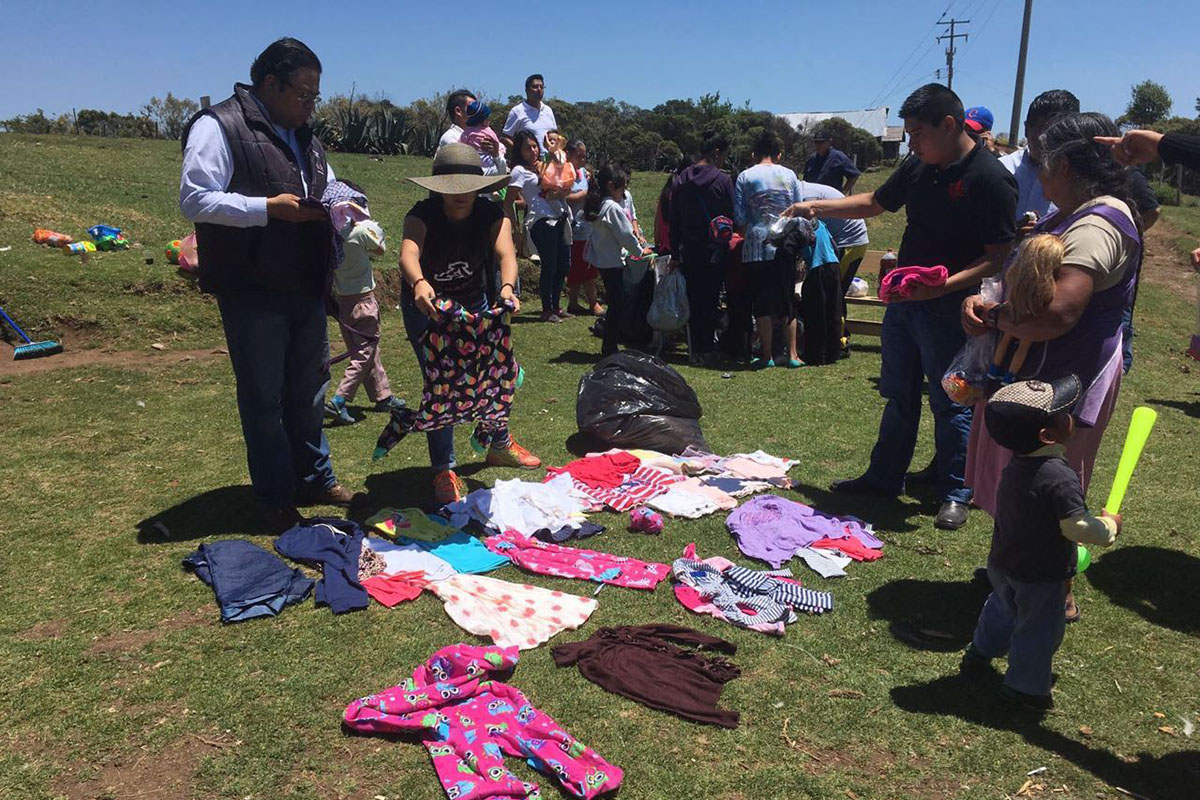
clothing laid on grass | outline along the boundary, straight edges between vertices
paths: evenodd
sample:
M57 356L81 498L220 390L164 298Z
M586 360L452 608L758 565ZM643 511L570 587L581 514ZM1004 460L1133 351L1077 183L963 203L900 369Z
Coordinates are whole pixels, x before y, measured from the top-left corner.
M878 297L885 302L892 302L908 299L919 287L939 287L945 285L949 274L947 268L939 265L930 267L918 266L901 266L888 271L881 281L878 290Z
M491 638L499 646L526 649L536 647L561 631L579 628L597 607L594 599L476 575L455 575L445 580L431 584L429 588L444 602L446 612L455 623L470 633Z
M357 578L364 533L357 523L348 520L332 518L313 518L291 528L276 539L274 545L278 553L293 560L321 565L324 577L316 585L315 598L317 605L328 605L333 613L338 614L366 608L369 596Z
M827 515L807 505L773 495L766 495L753 498L731 513L726 521L726 526L737 541L739 549L747 556L758 559L778 568L792 557L800 547L831 547L859 560L872 560L881 556L883 544L861 520Z
M671 571L667 565L590 550L562 546L526 537L514 531L508 531L483 540L488 549L511 560L518 566L531 572L559 577L585 579L619 586L653 590Z
M573 538L578 539L587 538L602 533L606 530L605 526L584 521L577 526L564 526L555 531L545 527L534 532L533 537L541 541L549 543L562 543Z
M477 422L485 430L491 432L507 432L509 413L515 389L517 366L514 360L509 321L511 306L472 312L452 300L438 299L433 302L438 316L422 336L424 391L419 409L393 409L389 421L376 445L375 458L382 457L410 432L437 430L468 422Z
M408 544L416 547L447 562L459 573L474 574L487 572L509 563L509 559L505 556L492 552L477 538L465 532L460 531L434 542L407 539L402 536L397 538L397 544L403 545Z
M618 512L625 512L667 491L670 485L683 479L680 476L659 468L639 466L635 471L624 476L620 484L610 488L594 488L575 480L575 488L593 501L594 507L598 508L604 506Z
M387 574L415 572L423 573L428 581L435 581L445 579L458 572L453 565L424 548L423 544L410 540L404 543L369 537L366 542L385 562Z
M831 594L806 589L793 579L789 570L756 571L747 569L722 559L712 558L701 561L695 558L695 547L692 543L684 550L684 556L672 562L672 571L677 581L695 591L699 598L720 612L720 618L740 627L767 626L770 631L782 634L784 625L797 621L796 611L819 614L834 608Z
M800 547L793 553L794 557L800 558L808 566L824 578L841 577L846 576L845 568L853 561L851 557L832 552L828 549L815 549L811 547Z
M245 540L221 540L202 545L182 561L183 565L213 589L220 611L222 622L237 622L264 616L275 616L287 605L298 603L307 597L313 586L313 581L304 576L300 569L289 568L275 555Z
M370 597L386 607L391 608L402 602L417 598L429 582L422 571L374 575L362 581L363 585Z
M504 755L525 759L533 768L556 779L571 796L589 799L618 789L624 773L561 728L552 718L535 708L519 690L493 678L514 669L519 656L515 648L481 647L459 644L438 650L403 683L349 703L342 718L348 728L366 734L421 734L438 777L450 800L536 800L542 796L537 785L520 780L504 766Z
M364 540L360 549L360 556L357 576L360 583L371 577L387 572L386 560L369 546L368 541Z
M648 505L659 510L677 517L693 519L721 510L729 510L737 507L737 500L720 489L706 485L699 477L691 477L670 486L666 492L648 501Z
M404 508L398 509L385 507L366 520L364 524L390 539L402 534L405 538L427 541L437 541L454 532L448 521L440 517L426 515L420 508Z
M473 520L497 530L514 530L528 536L541 529L557 531L564 527L575 527L582 523L584 514L592 505L590 498L578 491L569 475L562 475L541 483L528 482L517 479L495 481L493 488L475 490L461 500L446 506L451 515L451 523L457 527L463 527Z
M563 667L577 665L581 675L602 688L651 708L674 714L684 719L729 728L737 728L739 713L717 707L724 685L740 675L740 669L728 659L705 652L710 650L733 656L737 646L727 641L676 625L649 625L600 628L587 640L553 647L552 654L556 665Z
M552 477L567 472L578 482L590 488L615 488L622 483L626 475L634 472L641 464L640 460L627 452L619 451L610 453L589 456L575 460L561 467L547 467L547 475Z

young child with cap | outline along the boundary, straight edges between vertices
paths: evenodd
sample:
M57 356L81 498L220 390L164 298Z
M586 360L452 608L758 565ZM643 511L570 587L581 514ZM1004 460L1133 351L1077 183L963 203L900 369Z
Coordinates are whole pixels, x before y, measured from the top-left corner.
M1075 428L1072 412L1081 392L1080 380L1072 374L1047 382L1032 380L1004 385L987 403L984 420L993 439L1013 452L1013 458L1003 472L997 495L997 509L987 569L993 590L985 602L972 640L963 657L959 671L969 678L991 673L990 660L1008 654L1008 665L1000 695L1011 703L1041 711L1053 708L1051 662L1065 632L1064 606L1069 578L1075 574L1077 543L1110 546L1120 529L1120 515L1091 516L1086 506L1080 480L1064 458L1065 446Z
M498 150L497 162L503 162L506 156L506 149L496 133L489 125L491 110L489 104L477 99L467 105L465 111L466 117L464 129L458 142L472 146L482 157L491 158L490 153L483 146L483 141L488 140L494 142Z

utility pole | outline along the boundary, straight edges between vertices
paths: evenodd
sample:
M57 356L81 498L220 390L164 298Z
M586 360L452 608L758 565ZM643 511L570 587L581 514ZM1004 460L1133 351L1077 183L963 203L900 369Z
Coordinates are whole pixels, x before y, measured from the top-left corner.
M1009 145L1015 147L1018 142L1018 135L1019 121L1022 115L1023 91L1033 0L1025 0L1024 15L1016 76L1009 136Z
M941 25L949 26L949 33L935 38L939 42L949 39L949 44L946 49L947 65L947 87L953 89L954 61L954 57L956 50L954 44L954 40L958 38L968 40L970 34L960 33L955 33L956 25L964 25L970 22L970 20L958 20L954 19L946 20L943 18L936 24Z

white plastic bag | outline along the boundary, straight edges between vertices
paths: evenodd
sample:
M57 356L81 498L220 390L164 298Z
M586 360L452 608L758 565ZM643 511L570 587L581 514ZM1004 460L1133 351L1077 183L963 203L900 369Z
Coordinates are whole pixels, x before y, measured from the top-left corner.
M953 402L962 405L973 405L987 395L989 386L988 372L993 362L999 337L997 331L990 330L981 335L970 337L954 358L941 381L942 388ZM999 281L990 278L983 281L981 294L987 302L1000 302L1002 289Z
M686 325L690 317L690 309L687 298L686 283L681 270L673 269L660 276L654 291L653 300L647 314L647 323L656 331L667 333L677 331Z

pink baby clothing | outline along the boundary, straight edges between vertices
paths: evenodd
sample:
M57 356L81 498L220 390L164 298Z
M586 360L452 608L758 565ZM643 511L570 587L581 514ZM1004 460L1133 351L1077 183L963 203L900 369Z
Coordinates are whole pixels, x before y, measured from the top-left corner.
M912 266L898 267L888 271L881 281L878 294L880 299L886 302L908 299L917 286L943 286L948 280L948 269L941 265L932 267Z
M590 580L619 586L652 590L671 572L667 564L645 562L632 558L590 550L563 546L526 537L513 530L484 539L484 545L494 552L509 558L520 567L535 573L560 577Z
M519 584L478 575L458 574L430 585L430 590L443 600L446 612L455 623L470 633L491 638L499 646L529 649L537 646L561 631L580 627L596 608L596 600L525 584Z
M459 142L471 146L481 154L491 156L491 154L483 148L483 142L488 140L496 143L500 159L504 159L506 148L493 129L487 124L480 125L464 127Z
M503 764L506 755L524 759L535 769L558 780L568 794L587 800L619 788L624 772L563 730L552 718L535 708L520 691L491 677L514 669L519 656L515 648L482 647L460 644L439 649L401 684L349 703L343 715L346 726L362 733L421 733L439 780L450 800L534 800L541 796L537 785L520 780Z

